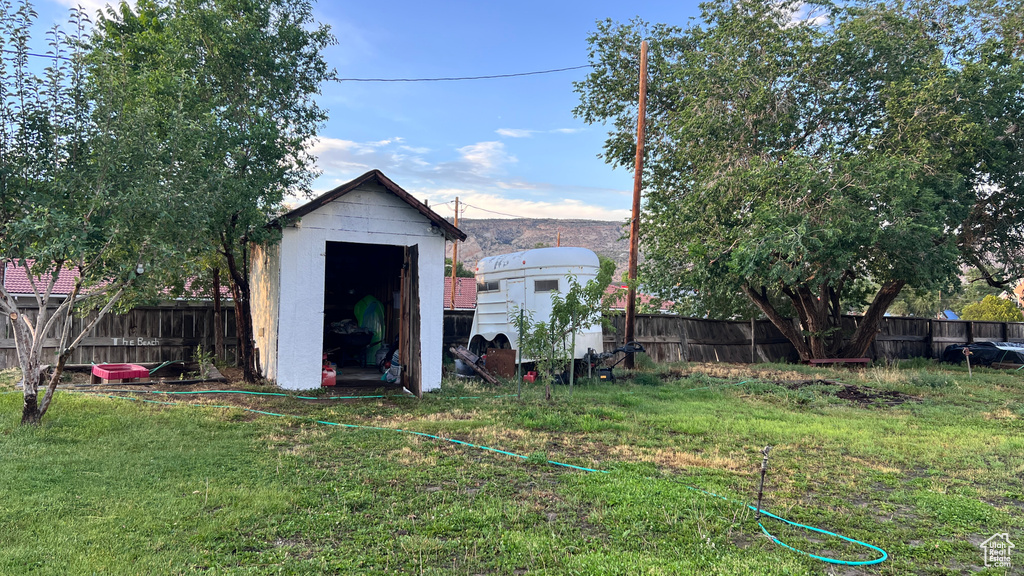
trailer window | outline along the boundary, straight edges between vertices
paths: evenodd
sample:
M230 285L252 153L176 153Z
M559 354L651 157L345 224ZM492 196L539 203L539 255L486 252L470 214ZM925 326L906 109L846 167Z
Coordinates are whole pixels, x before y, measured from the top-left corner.
M535 280L535 292L544 292L559 291L559 287L558 280L557 279L553 280Z
M480 282L477 285L477 292L494 292L499 291L500 287L500 281L496 280Z

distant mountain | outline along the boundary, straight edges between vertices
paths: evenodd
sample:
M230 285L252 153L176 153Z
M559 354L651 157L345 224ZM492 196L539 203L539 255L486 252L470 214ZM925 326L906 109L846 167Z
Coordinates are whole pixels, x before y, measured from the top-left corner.
M471 271L481 258L512 252L540 247L554 247L560 236L560 246L588 248L615 261L620 272L625 270L628 264L628 229L620 222L585 220L537 219L461 219L458 227L468 235L467 240L459 245L459 259ZM451 257L451 247L449 243L447 256Z

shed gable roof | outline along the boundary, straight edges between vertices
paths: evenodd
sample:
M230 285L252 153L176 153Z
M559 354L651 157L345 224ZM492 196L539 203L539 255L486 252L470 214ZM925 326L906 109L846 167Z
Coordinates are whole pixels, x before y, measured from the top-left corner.
M281 216L274 221L278 223L285 223L297 220L369 182L374 181L418 211L442 231L448 240L457 240L462 241L466 239L466 234L396 184L380 171L375 169L370 171L347 183L340 186Z

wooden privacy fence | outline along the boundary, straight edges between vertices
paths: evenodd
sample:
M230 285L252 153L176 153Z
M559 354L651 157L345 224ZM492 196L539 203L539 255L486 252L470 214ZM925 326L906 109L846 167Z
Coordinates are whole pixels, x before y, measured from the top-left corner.
M635 337L655 362L753 362L798 361L798 356L794 348L769 320L743 321L718 321L656 314L637 316ZM988 341L1024 342L1024 323L936 320L900 317L884 317L867 355L873 359L938 358L948 345ZM605 350L610 350L622 344L624 329L624 315L618 314L610 317L612 328L604 333ZM845 316L842 320L843 332L852 333L862 319L858 316Z
M732 362L736 363L798 361L796 350L769 320L743 321L726 321L692 318L663 314L640 314L636 318L635 339L644 346L649 356L656 362L662 363L683 361L702 362ZM1024 342L1024 323L953 321L898 317L883 317L877 335L867 354L873 359L938 358L948 345L987 341L1007 341ZM445 350L451 344L467 344L469 340L473 311L445 311L444 340ZM604 330L604 347L607 352L623 344L624 314L615 314L608 317L612 325ZM845 316L842 321L844 332L853 333L861 319L857 316Z
M75 364L114 362L159 362L178 359L189 360L199 345L212 352L214 345L214 324L212 304L208 302L176 302L169 305L137 308L123 315L108 314L84 340L69 362ZM662 314L637 315L635 336L655 362L751 362L798 361L793 347L769 321L726 321L701 319ZM986 341L1007 341L1024 342L1024 323L951 321L886 316L868 353L872 359L892 359L917 357L938 358L947 345ZM443 346L468 343L473 317L472 310L446 310L444 314ZM8 320L0 324L0 370L18 365L11 326ZM225 338L225 362L236 362L237 346L233 307L225 306L222 313ZM609 351L622 344L624 315L610 315L611 327L604 330L604 348ZM861 318L847 315L843 320L843 331L852 332ZM56 339L50 338L47 349L51 352ZM78 319L74 329L81 327Z
M212 304L208 302L175 302L168 305L136 308L125 314L106 314L68 360L68 364L111 363L133 362L140 363L191 359L199 345L212 354L214 349L214 316ZM0 369L19 366L10 319L0 324ZM224 325L224 360L229 363L236 363L237 341L233 307L222 307L222 321ZM56 344L55 328L44 343L44 361L49 361ZM76 319L71 333L77 335L80 330L83 319ZM38 312L28 309L27 314L33 318Z

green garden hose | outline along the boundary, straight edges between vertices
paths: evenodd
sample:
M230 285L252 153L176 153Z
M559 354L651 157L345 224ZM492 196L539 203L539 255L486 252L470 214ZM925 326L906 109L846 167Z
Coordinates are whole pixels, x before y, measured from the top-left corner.
M888 558L887 552L880 547L826 530L792 521L736 499L726 497L692 486L683 484L686 488L702 494L745 506L754 511L792 526L825 535L832 536L879 553L879 557L870 560L856 561L843 560L817 555L794 547L780 540L769 532L759 520L758 525L764 534L774 542L787 549L817 560L835 565L860 566L879 564ZM466 446L526 460L528 456L495 448L410 430L382 427L331 422L302 416L283 414L230 405L200 405L177 402L168 402L105 394L99 394L106 397L154 404L241 410L256 414L305 420L322 425L403 433ZM301 397L280 393L211 390L207 391L175 392L149 391L129 391L136 392L171 394L238 393L255 395L284 396L302 399L322 399L315 397ZM551 465L592 473L610 473L610 471L579 466L552 460L546 460ZM744 381L734 384L688 389L683 391L692 391L741 385L748 381ZM355 397L327 397L334 399L368 398L372 396L357 396ZM71 391L96 394L103 391L88 392L82 391ZM479 397L457 397L465 399Z

